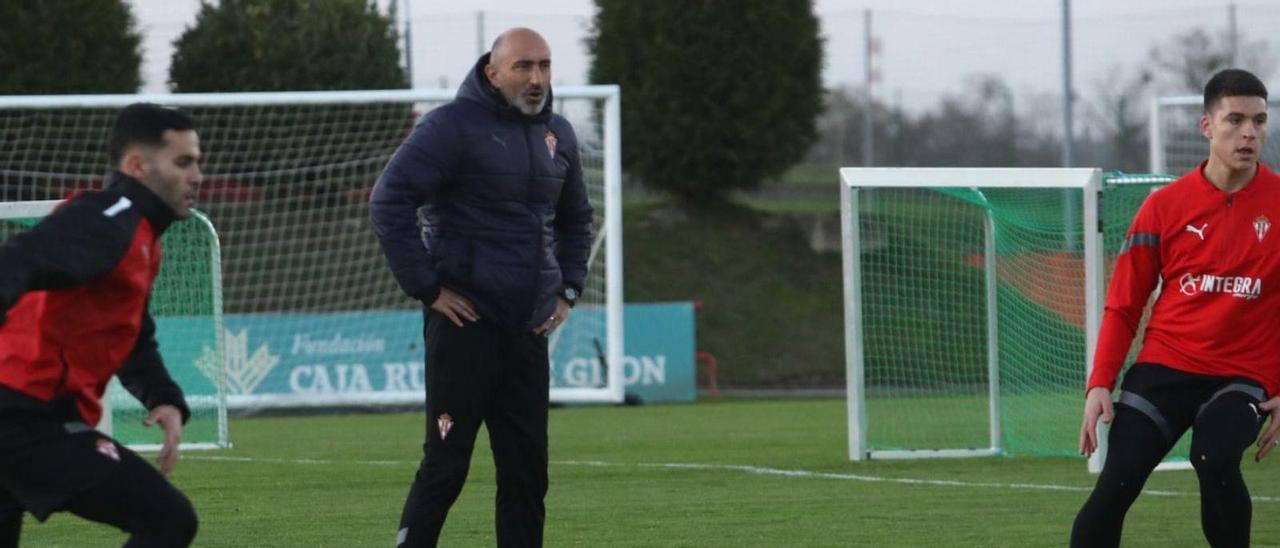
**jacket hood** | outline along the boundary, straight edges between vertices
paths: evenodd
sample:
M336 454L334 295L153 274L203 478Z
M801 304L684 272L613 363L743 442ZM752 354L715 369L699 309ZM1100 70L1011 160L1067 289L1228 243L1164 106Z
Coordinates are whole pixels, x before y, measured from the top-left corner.
M542 110L538 114L531 116L526 116L515 107L510 105L500 91L490 84L484 72L485 67L489 64L490 54L485 52L476 62L461 85L457 94L458 98L481 104L487 109L504 116L543 121L549 118L552 112L553 96L552 86L548 85L545 102Z

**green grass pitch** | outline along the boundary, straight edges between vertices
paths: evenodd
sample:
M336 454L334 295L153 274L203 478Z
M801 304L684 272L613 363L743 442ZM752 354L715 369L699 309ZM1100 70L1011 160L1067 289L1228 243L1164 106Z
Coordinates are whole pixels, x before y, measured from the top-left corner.
M1081 458L998 458L854 463L847 460L845 405L843 400L787 400L779 401L730 401L671 406L558 408L551 411L551 459L546 546L635 547L1065 546L1073 518L1093 482ZM233 450L187 452L172 479L193 501L202 520L196 546L257 547L390 547L394 541L401 506L417 464L425 419L420 413L237 419L231 423ZM1157 472L1127 519L1125 547L1203 546L1196 481L1192 471ZM481 434L467 487L452 511L441 540L441 546L493 546L494 473L485 434ZM125 536L113 529L59 513L44 525L27 520L22 545L45 547L119 547ZM1258 465L1249 456L1243 466L1254 497L1254 546L1280 546L1280 522L1267 518L1280 509L1280 477L1275 456Z

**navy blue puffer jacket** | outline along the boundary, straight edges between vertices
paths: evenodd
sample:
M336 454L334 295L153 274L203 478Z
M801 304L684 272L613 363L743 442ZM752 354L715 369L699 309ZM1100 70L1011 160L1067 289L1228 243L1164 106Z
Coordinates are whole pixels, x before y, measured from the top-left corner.
M592 235L592 211L583 181L576 136L567 120L551 112L551 92L541 113L529 117L508 104L482 73L489 60L488 53L479 59L462 85L455 100L426 114L395 154L376 183L370 199L371 220L393 274L405 293L430 305L445 286L470 300L482 318L515 332L534 328L553 314L557 296L565 286L583 290Z

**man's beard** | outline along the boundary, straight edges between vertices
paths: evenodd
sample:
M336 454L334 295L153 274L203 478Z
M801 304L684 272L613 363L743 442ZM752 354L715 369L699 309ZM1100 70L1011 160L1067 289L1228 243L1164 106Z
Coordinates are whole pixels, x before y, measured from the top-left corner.
M545 91L540 100L535 104L531 104L523 99L523 92L515 95L504 95L508 103L526 116L533 116L539 114L545 106L548 96Z

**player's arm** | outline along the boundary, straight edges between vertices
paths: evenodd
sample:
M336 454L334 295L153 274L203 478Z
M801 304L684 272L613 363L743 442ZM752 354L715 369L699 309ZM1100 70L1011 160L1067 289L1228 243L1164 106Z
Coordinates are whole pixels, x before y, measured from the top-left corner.
M170 405L181 413L180 418L184 424L189 418L190 412L183 392L167 371L159 351L155 336L155 323L148 311L143 310L141 330L133 349L117 374L123 386L150 411L162 405Z
M439 279L433 267L433 253L422 236L418 222L418 208L432 206L446 181L450 180L462 153L459 146L460 137L442 112L429 113L398 149L376 182L370 197L370 216L373 227L393 275L405 293L430 305L440 294Z
M1259 404L1257 409L1268 414L1269 423L1259 436L1257 442L1258 449L1255 455L1255 462L1261 461L1267 454L1280 445L1280 396L1274 396L1268 400Z
M1092 370L1088 384L1089 389L1103 387L1109 390L1113 388L1141 321L1145 307L1161 277L1160 233L1158 229L1137 226L1139 219L1128 235L1117 258L1108 292Z
M583 171L579 155L576 137L569 126L565 124L566 129L563 144L569 152L570 166L556 207L555 226L558 243L556 253L564 283L581 292L584 288L592 242L593 220L593 209L589 201L583 178Z
M125 221L127 207L112 201L114 195L90 194L73 199L57 209L31 229L15 236L0 247L0 319L28 291L66 288L82 284L108 274L123 259L131 244L136 226Z
M1128 233L1117 258L1108 292L1091 374L1088 380L1079 447L1081 454L1091 455L1098 445L1096 425L1099 419L1108 424L1113 416L1112 391L1135 335L1146 305L1161 276L1161 226L1153 199L1149 198L1140 209Z
M155 323L148 310L144 309L142 317L142 326L135 346L117 374L122 384L149 412L143 423L148 426L159 425L164 435L164 442L157 458L161 472L166 475L172 470L178 458L178 450L184 425L191 415L181 388L174 382L164 365L155 338Z

